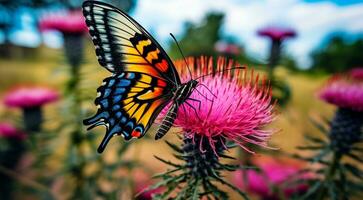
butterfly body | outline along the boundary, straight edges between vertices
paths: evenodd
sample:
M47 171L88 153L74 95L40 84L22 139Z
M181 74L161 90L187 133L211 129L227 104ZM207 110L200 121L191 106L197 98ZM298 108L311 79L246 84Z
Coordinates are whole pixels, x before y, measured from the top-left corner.
M193 91L197 86L199 82L195 80L191 80L179 86L175 92L173 96L173 102L160 125L155 137L156 140L161 138L169 131L175 120L177 116L177 112L181 104L182 105L187 100L188 100Z
M187 101L198 82L194 80L182 84L172 61L163 49L151 35L138 23L122 11L106 3L95 1L85 1L83 4L83 12L91 37L96 49L96 53L99 64L112 73L112 75L104 80L102 86L97 89L99 95L94 102L99 108L96 114L92 117L84 120L84 124L90 126L89 129L102 125L106 127L106 133L97 151L102 153L107 144L114 135L122 135L126 140L143 137L161 111L170 103L172 103L167 115L168 119L164 119L161 125L156 138L162 137L170 128L176 117L178 108L184 103L188 103Z

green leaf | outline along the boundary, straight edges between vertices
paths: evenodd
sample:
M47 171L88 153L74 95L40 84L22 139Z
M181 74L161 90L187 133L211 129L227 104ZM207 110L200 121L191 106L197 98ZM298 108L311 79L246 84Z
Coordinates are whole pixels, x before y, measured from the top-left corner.
M170 141L165 141L167 145L175 151L179 153L183 153L183 150L175 144L168 142Z
M242 197L246 200L248 200L249 199L246 193L242 192L240 189L226 181L217 176L214 176L215 179L219 182L223 184L228 186L229 187L233 190L237 192Z
M192 200L199 200L199 187L201 180L197 180L194 187L194 192L193 193Z
M155 155L154 156L155 158L164 163L171 166L176 167L183 167L180 165L176 164L169 161L167 161Z
M348 163L347 163L343 165L344 169L346 169L348 171L353 175L360 179L363 179L363 172L359 169L352 165Z
M315 194L321 187L323 182L319 181L321 180L316 180L316 181L309 189L305 194L305 195L302 196L302 199L309 199L310 196Z
M348 153L347 155L353 159L359 162L363 163L363 159L356 155L352 153Z

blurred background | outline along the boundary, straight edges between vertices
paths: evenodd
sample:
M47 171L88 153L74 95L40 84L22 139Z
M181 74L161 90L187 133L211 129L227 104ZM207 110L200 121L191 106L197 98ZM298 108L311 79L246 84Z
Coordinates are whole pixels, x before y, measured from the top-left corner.
M93 103L97 89L101 84L103 79L111 74L97 64L93 45L84 23L80 9L83 1L79 0L23 0L15 1L0 0L0 96L3 100L0 106L0 122L10 124L28 136L19 144L15 144L18 153L5 153L0 155L20 156L6 168L1 168L0 172L7 174L14 183L11 195L3 198L18 199L78 199L88 191L94 191L90 195L96 195L110 199L108 195L112 193L116 199L127 199L129 195L150 184L152 174L164 171L166 167L154 158L153 154L173 160L172 155L163 141L155 141L148 138L127 143L120 138L113 139L103 154L96 154L96 148L103 135L103 128L98 128L89 135L81 123L83 119L92 115L96 109ZM355 0L174 0L167 1L156 0L104 0L128 13L149 31L159 42L173 60L182 58L169 33L174 33L181 46L185 56L222 56L233 59L269 77L274 88L274 97L279 100L277 120L269 126L282 130L273 136L270 144L284 152L296 152L296 146L301 145L304 132L314 134L316 130L309 120L321 116L329 118L334 114L334 108L318 99L316 94L330 75L363 66L363 1ZM10 96L19 88L29 88L18 96L20 103L11 103ZM167 134L166 140L178 142L174 134ZM38 118L39 127L26 120ZM38 102L33 105L22 105L33 100ZM34 87L46 91L34 92ZM148 135L152 137L154 132L150 130ZM10 150L2 147L4 152Z

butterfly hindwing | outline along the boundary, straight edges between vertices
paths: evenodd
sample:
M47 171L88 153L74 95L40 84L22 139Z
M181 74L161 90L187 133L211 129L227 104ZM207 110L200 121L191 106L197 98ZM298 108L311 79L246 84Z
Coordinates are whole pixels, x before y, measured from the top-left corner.
M165 87L167 83L145 74L133 73L123 73L118 75L116 74L105 79L102 86L98 88L99 96L96 98L95 103L99 108L96 115L83 121L85 125L91 125L90 129L96 126L103 125L107 127L107 130L104 138L98 149L99 152L102 152L113 135L122 135L127 141L133 137L141 138L149 128L161 110L169 101L172 96Z
M125 13L118 9L110 5L101 2L93 1L86 1L83 5L83 11L89 31L95 46L99 63L104 67L113 73L124 72L146 73L164 80L175 86L180 84L179 76L170 59L162 48L151 35L134 20Z

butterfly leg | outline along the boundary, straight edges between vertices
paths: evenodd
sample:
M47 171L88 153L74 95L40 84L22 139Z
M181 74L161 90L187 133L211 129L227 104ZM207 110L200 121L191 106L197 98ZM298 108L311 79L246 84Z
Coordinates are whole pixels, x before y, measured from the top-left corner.
M197 92L207 100L212 102L212 100L210 99L199 91L200 90L195 89Z
M191 98L186 99L189 100L198 102L198 108L200 111L201 107L201 101L197 99Z
M197 118L200 120L202 119L200 118L198 113L194 106L189 103L190 102L185 101L185 103L193 109L196 114Z
M210 90L212 89L210 89L205 85L200 83L199 85L204 87L216 98L218 97Z

